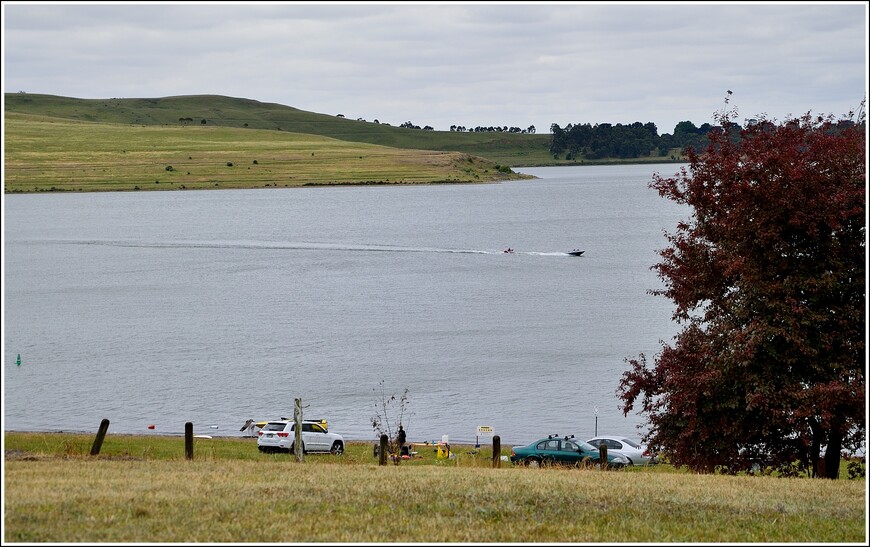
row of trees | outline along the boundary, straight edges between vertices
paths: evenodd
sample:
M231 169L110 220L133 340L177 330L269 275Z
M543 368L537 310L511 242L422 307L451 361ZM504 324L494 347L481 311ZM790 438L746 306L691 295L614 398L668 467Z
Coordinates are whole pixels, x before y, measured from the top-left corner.
M555 123L551 125L552 137L550 151L556 158L564 154L567 159L634 158L652 156L667 156L670 150L675 148L684 149L690 147L701 149L709 143L708 134L716 129L708 123L698 126L689 121L683 121L676 125L673 134L659 135L656 125L651 122L646 123L636 122L628 125L603 123L599 124L569 124L563 128ZM739 133L740 125L733 124L729 127L732 133Z
M554 122L551 126L552 139L549 151L556 157L565 154L566 159L635 158L653 155L666 156L671 149L692 147L701 148L708 143L707 134L714 129L708 122L699 127L688 121L677 123L673 134L659 135L655 124L651 122L644 124L636 122L629 125L604 123L595 125L587 124L568 124L564 129ZM525 129L514 126L478 126L471 128L460 125L450 125L450 132L494 132L524 134L536 134L536 127L532 125ZM409 121L399 124L399 128L434 131L434 127L427 125L422 127ZM739 126L734 130L739 131Z
M674 464L704 472L749 470L758 465L789 475L803 471L818 477L838 478L842 450L860 451L865 442L866 216L866 120L862 106L855 123L808 115L779 124L764 120L739 129L732 112L719 114L720 129L706 132L707 146L687 149L689 167L670 179L655 175L651 185L661 196L693 209L689 219L677 225L654 268L665 286L651 293L669 298L675 305L673 318L683 329L650 363L644 355L631 359L618 389L626 414L635 408L647 416L650 429L647 442L666 453ZM674 133L691 134L691 127L685 124Z
M473 128L466 128L465 126L451 125L449 130L452 132L504 132L509 133L532 134L536 133L536 127L532 125L525 129L522 129L518 127L498 126L477 126Z
M420 126L414 125L411 121L407 121L399 125L400 128L414 129L430 131L434 131L434 127L427 125L421 128Z
M526 129L520 129L519 127L497 126L490 126L486 127L482 126L477 126L473 128L466 128L465 126L451 125L449 130L452 132L494 132L517 133L526 134L528 133L535 134L535 126L533 125ZM435 129L431 126L427 125L421 128L420 126L413 124L411 121L407 121L398 126L402 128L423 130L432 131Z

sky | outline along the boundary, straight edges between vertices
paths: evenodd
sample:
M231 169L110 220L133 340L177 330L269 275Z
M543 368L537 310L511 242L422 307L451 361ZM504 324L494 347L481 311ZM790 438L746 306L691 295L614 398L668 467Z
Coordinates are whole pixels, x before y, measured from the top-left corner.
M714 124L717 112L736 110L738 124L753 116L781 120L806 113L842 115L858 109L867 92L868 3L864 2L760 3L405 2L169 3L49 3L3 1L3 92L41 93L82 98L152 98L182 95L215 94L281 104L304 110L396 125L407 122L446 131L452 126L509 126L549 133L551 125L654 122L660 134L670 133L680 121Z

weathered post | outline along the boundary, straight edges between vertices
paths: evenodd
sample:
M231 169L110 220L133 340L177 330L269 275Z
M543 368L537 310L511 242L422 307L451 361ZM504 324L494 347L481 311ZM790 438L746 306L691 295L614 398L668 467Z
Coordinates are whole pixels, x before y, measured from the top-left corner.
M600 456L599 460L601 469L604 470L608 468L607 449L606 444L602 443L599 448Z
M387 456L388 448L387 450L388 441L388 437L386 434L382 434L380 438L379 451L379 466L385 466L387 462Z
M302 463L304 454L302 436L302 402L301 398L296 398L294 406L294 429L295 433L294 442L294 450L295 460Z
M185 422L185 458L189 460L193 460L193 426L192 422Z
M500 439L500 435L494 435L492 441L492 451L493 449L492 457L492 468L500 468L501 456Z
M110 423L108 419L103 419L100 425L91 450L90 455L98 455L99 453Z

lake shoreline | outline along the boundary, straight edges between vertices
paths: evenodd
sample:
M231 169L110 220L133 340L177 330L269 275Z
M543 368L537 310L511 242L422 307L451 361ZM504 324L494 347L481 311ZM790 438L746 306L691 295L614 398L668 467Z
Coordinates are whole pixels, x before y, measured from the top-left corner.
M38 194L75 194L121 192L163 192L186 191L255 190L299 189L304 188L372 187L395 186L446 186L499 184L505 182L520 180L531 180L539 178L532 176L519 176L514 178L477 181L455 181L451 180L431 181L397 181L393 182L383 181L348 182L312 182L288 185L241 185L229 187L213 186L194 187L152 188L147 186L131 189L127 188L93 189L54 188L39 190L4 189L4 195Z

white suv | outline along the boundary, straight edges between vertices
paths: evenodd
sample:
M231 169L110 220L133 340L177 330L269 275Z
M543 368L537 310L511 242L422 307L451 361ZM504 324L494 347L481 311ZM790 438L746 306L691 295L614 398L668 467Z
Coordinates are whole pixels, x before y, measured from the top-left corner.
M302 453L330 453L341 456L344 450L344 441L341 435L328 432L325 421L302 420ZM295 439L294 421L290 420L269 421L258 433L258 449L262 452L282 451L287 452L293 452Z

